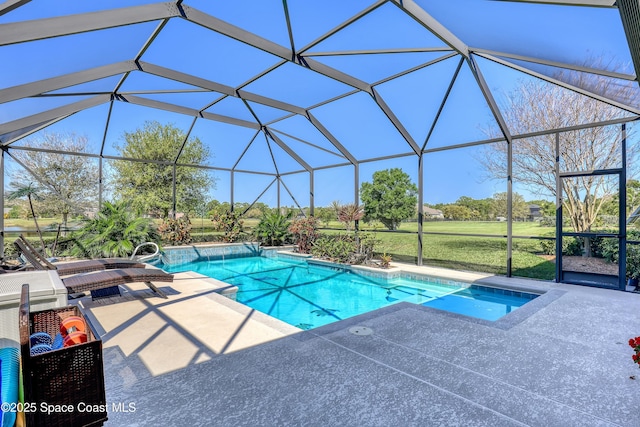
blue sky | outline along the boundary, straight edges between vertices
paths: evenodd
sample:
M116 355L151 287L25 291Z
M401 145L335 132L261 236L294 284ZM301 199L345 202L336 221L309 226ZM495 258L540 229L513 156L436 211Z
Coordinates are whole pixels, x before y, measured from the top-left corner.
M470 46L578 64L587 56L609 55L622 62L631 63L617 9L581 8L478 0L437 2L421 0L416 2ZM151 22L89 33L0 47L1 57L12 58L15 66L0 68L2 88L133 58L158 23ZM141 60L236 87L278 62L280 58L178 19L171 19ZM359 159L382 157L411 150L369 95L359 93L310 110L339 141ZM376 86L379 93L417 143L422 146L459 59L455 57ZM361 49L432 47L444 46L443 42L402 13L394 4L387 4L309 50L314 53ZM425 157L425 203L451 203L461 196L483 198L506 190L506 183L486 180L477 160L481 147L430 154ZM437 148L487 138L485 129L492 125L492 116L470 70L464 64L426 148ZM353 89L289 62L242 89L281 101L308 107ZM183 2L284 46L290 45L280 0L207 1ZM289 113L250 102L258 118L305 158L313 168L346 161L306 119L297 116L278 121ZM295 45L298 50L373 2L288 0ZM371 83L442 55L441 52L371 55L313 56L317 61ZM209 146L213 154L208 165L229 168L235 163L255 134L255 130L199 119L191 132ZM114 104L106 139L105 154L116 155L123 133L141 127L145 120L156 120L189 130L193 117L120 102ZM237 169L284 173L303 169L274 143L269 147L260 134L237 165ZM107 2L36 0L1 17L0 23L93 11L106 7ZM352 202L354 175L352 166L316 171L315 206L327 205L332 201ZM99 152L109 108L106 103L77 114L50 127L48 131L87 134L93 152ZM87 98L86 96L26 99L0 105L0 123ZM527 76L480 58L478 63L498 103ZM194 89L184 84L133 71L119 91L136 91ZM235 201L252 202L274 178L235 173ZM136 96L201 109L222 95L206 93L145 94ZM417 182L417 160L416 156L361 164L360 181L369 181L374 171L399 166ZM228 97L206 111L255 122L249 110L238 98ZM309 205L309 174L284 175L283 182L301 206ZM121 76L114 76L56 92L73 93L112 90ZM210 195L222 201L229 200L229 172L216 171L217 187ZM260 200L274 206L278 197L275 185ZM123 1L108 1L109 7L144 4L152 1ZM280 197L283 205L294 204L284 187ZM516 190L530 198L537 197L516 184ZM277 159L276 167L271 160L272 153Z

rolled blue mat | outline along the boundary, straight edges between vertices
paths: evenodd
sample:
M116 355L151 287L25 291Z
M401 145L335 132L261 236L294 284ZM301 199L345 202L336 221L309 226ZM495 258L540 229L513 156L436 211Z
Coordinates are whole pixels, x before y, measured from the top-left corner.
M63 347L63 338L61 334L59 333L57 333L53 341L52 345L51 345L53 350L55 350L59 349Z
M30 353L31 355L32 356L45 353L51 351L52 349L51 345L45 344L38 344L36 345L31 347Z
M32 347L39 344L45 344L51 346L52 344L52 340L50 335L45 332L36 332L30 336L30 342Z
M0 348L0 400L4 403L18 403L19 372L19 349L15 348ZM4 412L2 415L2 427L12 427L16 419L16 412Z

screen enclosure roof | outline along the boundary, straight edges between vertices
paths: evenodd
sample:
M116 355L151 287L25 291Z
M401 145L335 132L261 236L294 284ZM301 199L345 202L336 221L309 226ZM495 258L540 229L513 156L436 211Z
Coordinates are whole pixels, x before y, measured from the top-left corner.
M604 103L617 110L614 122L634 120L640 113L640 87L636 76L640 65L640 17L638 0L522 1L452 0L436 2L427 0L215 0L156 2L145 0L85 1L8 0L0 4L0 57L4 58L0 73L0 144L3 150L38 149L39 136L47 132L72 132L88 136L87 157L119 158L125 132L133 132L149 121L169 123L183 131L185 138L198 138L210 148L211 157L199 167L280 175L412 155L459 146L527 137L520 127L505 118L508 94L525 81L552 86L579 94L586 101ZM179 149L165 161L182 165ZM566 127L590 125L577 119L566 121ZM555 130L541 123L536 133Z

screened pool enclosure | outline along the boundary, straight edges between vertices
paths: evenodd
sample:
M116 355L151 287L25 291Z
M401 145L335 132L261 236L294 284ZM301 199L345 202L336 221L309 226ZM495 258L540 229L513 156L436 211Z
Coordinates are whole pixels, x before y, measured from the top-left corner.
M555 202L555 234L541 238L555 243L555 280L591 283L624 289L628 215L627 181L636 178L640 106L640 0L529 1L323 0L152 1L148 0L86 1L7 0L0 7L0 143L2 150L2 183L5 194L11 191L15 169L32 174L35 181L47 185L23 159L26 152L34 158L54 153L93 164L94 179L87 183L87 202L96 209L115 192L111 180L115 162L142 162L172 172L172 212L181 212L185 196L180 189L180 171L202 170L214 185L204 190L208 198L235 204L262 202L274 207L290 206L310 214L334 200L360 203L360 187L376 170L400 168L411 176L418 188L417 224L412 234L413 263L430 265L431 256L425 251L447 244L442 235L463 236L467 245L483 245L487 238L500 242L496 272L509 276L526 275L514 255L532 236L515 233L515 198ZM465 198L480 199L504 193L507 210L488 227L471 231L427 231L425 207ZM611 240L620 250L619 273L607 277L586 276L563 269L562 254L565 240L575 238ZM176 148L151 158L123 150L123 136L154 122L171 125L183 135ZM606 196L610 204L595 223L607 223L606 232L571 226L581 217L571 210L579 200L587 208ZM82 150L63 151L46 142L54 134L83 135ZM199 138L210 154L196 164L184 155L188 140Z

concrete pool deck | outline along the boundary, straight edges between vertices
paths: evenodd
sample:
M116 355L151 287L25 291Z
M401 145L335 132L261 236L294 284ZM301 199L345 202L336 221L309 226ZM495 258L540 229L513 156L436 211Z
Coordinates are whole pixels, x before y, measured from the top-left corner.
M110 301L80 301L99 328L103 339L107 403L109 407L107 426L191 425L222 426L328 425L355 426L381 425L450 426L640 426L640 370L632 361L628 339L640 335L640 294L420 267L418 271L481 283L498 283L550 292L511 314L524 313L498 325L407 303L398 304L309 331L301 331L230 300L218 293L225 284L190 273L179 273L171 285L158 284L169 296L168 300L157 298L143 285L128 287L132 291ZM133 404L136 411L113 411L118 403Z

